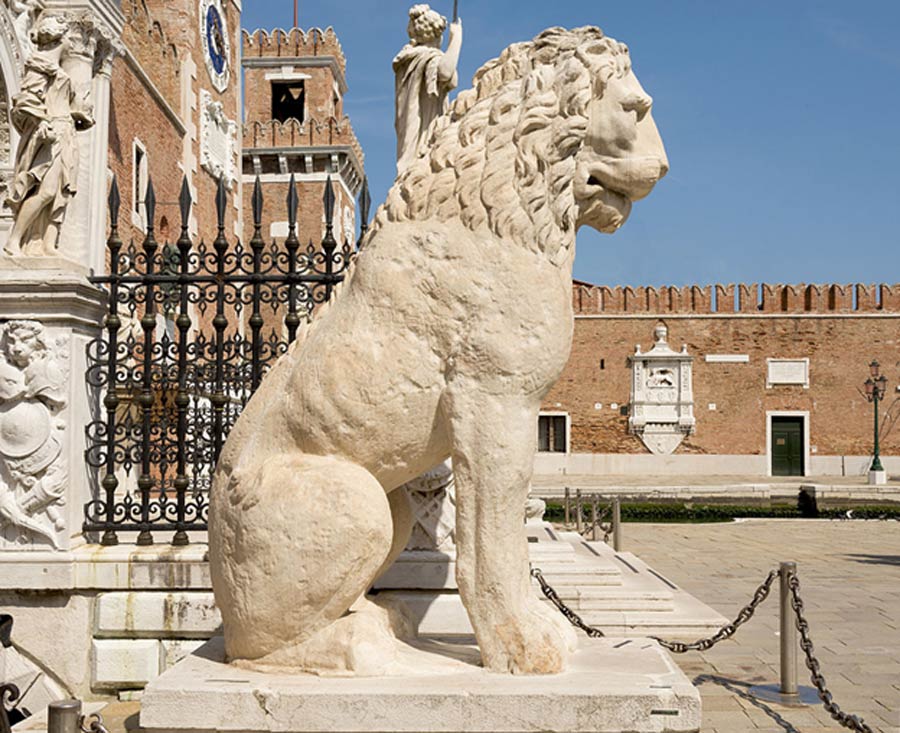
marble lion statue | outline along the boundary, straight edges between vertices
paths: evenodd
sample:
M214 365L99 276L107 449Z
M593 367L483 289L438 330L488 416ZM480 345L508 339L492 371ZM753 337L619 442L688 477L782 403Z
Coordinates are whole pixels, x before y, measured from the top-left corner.
M402 486L452 455L457 493L457 581L486 669L502 673L545 674L562 671L575 639L563 618L542 605L531 589L522 513L532 475L539 406L568 361L573 331L571 284L576 232L582 225L613 234L668 170L666 154L651 113L652 101L633 74L628 48L593 27L547 30L530 42L513 45L478 71L473 82L429 128L429 143L395 183L339 293L271 370L232 430L216 470L210 508L210 555L214 592L223 617L227 659L252 668L363 675L390 674L393 652L408 629L395 611L377 607L365 594L406 545L412 523Z

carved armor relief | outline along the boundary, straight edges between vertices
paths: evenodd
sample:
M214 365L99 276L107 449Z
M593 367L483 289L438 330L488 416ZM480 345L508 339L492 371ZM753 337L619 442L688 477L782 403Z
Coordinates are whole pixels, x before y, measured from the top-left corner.
M433 551L450 552L455 551L455 497L454 482L451 462L448 460L414 480L405 485L414 521L411 536L406 549L412 551Z
M67 347L61 339L56 338L38 321L8 321L0 327L0 549L18 549L44 545L59 549L60 534L65 528L63 510L68 475L63 450L64 421L62 415L67 405L68 361Z
M631 359L632 369L632 389L629 424L629 431L638 436L653 454L666 455L674 452L686 436L695 432L695 420L693 412L692 369L693 356L688 355L686 345L680 353L672 350L667 343L668 328L661 322L655 329L655 344L649 352L642 353L640 345Z

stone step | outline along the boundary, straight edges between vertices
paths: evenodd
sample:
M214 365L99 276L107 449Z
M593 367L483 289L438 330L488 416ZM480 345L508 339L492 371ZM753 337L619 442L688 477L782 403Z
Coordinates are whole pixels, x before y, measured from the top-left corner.
M712 635L722 627L715 618L690 618L680 614L639 611L614 612L610 611L587 611L579 615L585 623L601 630L608 636L639 637L658 636L665 639L669 638L680 641L692 641Z
M670 612L674 610L674 603L672 594L662 590L658 591L635 591L600 587L588 588L581 588L561 587L558 592L559 597L574 610L580 613L592 611L619 611Z
M618 586L622 584L622 574L616 568L584 566L579 563L572 563L570 567L559 565L550 566L546 564L538 566L547 582L555 588L575 587Z

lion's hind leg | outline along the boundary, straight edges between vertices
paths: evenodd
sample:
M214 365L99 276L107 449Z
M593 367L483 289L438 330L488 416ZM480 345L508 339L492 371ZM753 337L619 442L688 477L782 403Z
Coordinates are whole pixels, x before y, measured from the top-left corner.
M224 622L226 649L229 659L261 665L354 672L357 658L350 649L367 633L379 633L376 621L346 615L352 604L367 590L391 549L393 530L388 500L380 483L366 469L335 458L302 455L298 453L265 458L254 471L233 476L228 486L216 486L213 491L210 521L210 547L213 588ZM328 637L334 650L334 659L323 659L328 647L320 642Z

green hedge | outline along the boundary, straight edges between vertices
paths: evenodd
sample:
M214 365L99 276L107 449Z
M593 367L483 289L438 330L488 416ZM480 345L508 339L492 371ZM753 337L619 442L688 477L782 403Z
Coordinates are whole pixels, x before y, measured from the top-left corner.
M666 523L699 523L728 522L735 519L754 518L768 518L791 519L811 518L834 519L846 518L848 508L838 507L818 510L813 501L798 501L797 505L782 504L767 506L748 506L723 504L623 502L621 510L623 522ZM887 506L862 506L849 508L854 519L900 519L900 505ZM564 521L564 508L562 502L550 500L547 505L546 520L560 522ZM590 508L586 504L584 512L585 523L590 519ZM574 523L574 502L572 519Z

